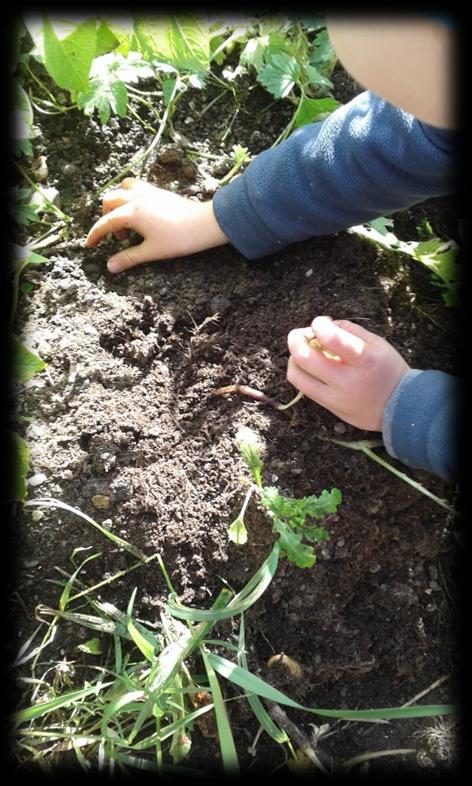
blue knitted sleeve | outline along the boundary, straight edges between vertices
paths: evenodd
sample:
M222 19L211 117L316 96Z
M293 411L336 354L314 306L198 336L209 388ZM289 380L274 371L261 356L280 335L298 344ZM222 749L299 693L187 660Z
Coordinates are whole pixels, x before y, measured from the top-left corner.
M457 378L438 370L421 370L411 369L401 380L392 393L384 410L382 428L383 440L388 453L397 458L410 467L422 469L432 472L447 482L459 482L461 471L460 463L461 453L460 447L461 421L463 413L463 386Z
M330 234L410 206L428 198L452 192L455 184L454 155L457 132L439 129L419 122L409 114L384 101L367 90L337 110L324 121L298 128L284 143L258 154L242 175L215 192L213 203L216 219L231 243L247 258L253 259L273 253L294 242L318 235Z

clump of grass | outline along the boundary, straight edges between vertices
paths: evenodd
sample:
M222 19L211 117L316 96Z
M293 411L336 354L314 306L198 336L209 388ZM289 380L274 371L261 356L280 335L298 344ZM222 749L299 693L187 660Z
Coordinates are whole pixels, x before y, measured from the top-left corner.
M87 773L93 768L112 774L143 770L160 774L203 775L207 774L184 763L192 749L194 727L217 740L224 774L240 774L240 762L228 711L228 702L247 701L261 730L282 748L283 761L301 762L288 731L275 721L268 710L274 703L322 717L349 720L375 721L447 715L455 710L450 705L419 705L360 710L305 707L250 671L245 634L245 612L259 601L275 576L284 545L278 540L257 571L236 594L224 586L209 609L190 608L180 602L159 553L147 556L78 510L56 500L30 500L29 506L65 507L101 531L104 536L139 559L127 569L89 588L79 578L83 567L99 554L89 555L63 583L57 609L39 607L38 618L49 626L41 644L28 652L38 630L22 648L16 665L33 660L32 676L19 678L28 695L12 720L15 756L21 767L36 764L51 773L66 753L74 755L79 766ZM126 611L94 597L98 588L156 559L170 594L157 626L137 618L134 610L137 589L132 592ZM40 662L40 658L62 620L90 629L94 636L81 646L82 651L102 659L96 666L68 659ZM234 641L224 637L210 639L214 626L230 617L237 633ZM256 456L250 451L246 456L254 476L260 478ZM73 560L80 550L74 549Z

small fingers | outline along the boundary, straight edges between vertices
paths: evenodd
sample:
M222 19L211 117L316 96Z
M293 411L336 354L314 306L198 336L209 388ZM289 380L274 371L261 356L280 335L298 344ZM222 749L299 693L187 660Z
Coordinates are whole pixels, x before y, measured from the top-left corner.
M129 204L125 204L101 217L93 226L89 232L85 241L85 247L90 248L95 247L108 233L117 233L123 230L128 230L132 228L132 219Z
M109 272L116 274L138 265L152 260L156 258L150 251L148 243L144 240L142 243L128 248L111 257L106 264Z
M122 188L107 192L103 195L102 202L102 213L105 214L130 201L137 195L132 191Z
M302 328L290 331L288 338L288 346L291 356L296 364L311 376L324 383L335 386L339 386L345 377L348 370L345 364L338 356L326 355L325 352L313 348L307 341L307 329Z
M311 328L324 349L341 358L346 364L359 366L363 364L366 358L369 346L374 335L346 320L333 321L330 317L319 316L312 321Z
M312 400L333 412L337 407L337 389L315 377L310 373L304 370L299 364L295 362L294 358L290 357L288 362L287 371L287 380L297 389Z
M146 181L135 178L128 177L121 182L120 187L109 191L104 194L102 200L102 211L104 214L116 208L142 194L157 191L156 187Z

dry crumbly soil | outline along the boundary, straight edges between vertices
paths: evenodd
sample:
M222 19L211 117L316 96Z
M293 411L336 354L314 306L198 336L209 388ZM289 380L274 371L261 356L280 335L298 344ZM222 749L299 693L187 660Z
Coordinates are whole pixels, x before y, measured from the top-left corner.
M62 209L73 217L71 244L48 250L48 264L26 274L35 291L21 297L17 324L20 337L48 363L47 372L34 377L18 392L19 410L34 419L23 431L31 450L29 498L54 497L82 511L149 555L159 551L180 599L187 604L207 608L225 582L238 591L270 552L274 537L267 517L253 501L247 512L248 544L238 547L228 540L227 528L239 511L245 491L240 479L247 474L235 444L235 433L243 424L257 431L264 440L264 479L287 495L299 497L338 487L344 499L337 513L324 521L330 539L319 550L315 568L302 570L283 560L267 592L246 614L249 668L305 705L341 709L400 706L448 675L452 675L418 700L427 704L455 701L458 654L455 562L458 524L445 510L361 453L328 441L371 438L305 399L284 413L236 395L217 396L214 389L238 381L287 402L294 394L286 376L287 332L321 314L351 319L388 339L412 365L456 372L456 349L461 339L460 319L443 302L427 271L407 259L394 257L347 232L299 243L271 257L250 263L229 246L189 257L144 265L117 277L108 273L104 264L118 244L112 238L93 251L83 249L83 239L101 209L96 191L153 138L131 117L103 126L75 111L54 118L42 117L35 153L47 155L48 181L60 191ZM34 615L38 603L57 608L59 570L72 573L70 554L79 546L102 555L89 563L81 576L90 586L132 564L129 557L72 513L50 508L34 521L31 510L18 507L12 520L17 542L14 601L15 652L37 625ZM335 722L317 748L325 760L340 761L368 751L414 747L418 753L370 761L370 773L438 773L454 767L454 744L434 746L438 722L426 719L379 724ZM182 155L155 155L143 173L152 182L198 199L210 199L226 167L202 157L191 166L185 146ZM213 94L193 91L183 98L173 125L195 148L215 154L234 111L230 93L202 115ZM258 89L247 93L224 147L240 142L255 154L271 144L288 120L289 109ZM135 610L141 619L157 622L168 593L155 561L102 589L100 596L125 610L134 587L138 587ZM262 736L255 760L248 752L258 726L244 702L230 702L228 707L243 768L266 773L284 762L281 749ZM399 236L416 239L416 227L425 216L440 236L455 237L454 215L449 200L434 200L394 217ZM196 730L188 765L218 772L217 742ZM90 632L62 622L51 650L76 661L78 645ZM457 491L429 474L407 470L380 449L379 454L440 497L455 503ZM270 657L284 652L302 665L304 678L297 682L281 666L267 666ZM290 709L289 716L308 736L317 717ZM337 98L352 87L338 71ZM229 624L219 629L231 639L234 632ZM454 726L444 720L444 735ZM95 507L99 496L106 508Z

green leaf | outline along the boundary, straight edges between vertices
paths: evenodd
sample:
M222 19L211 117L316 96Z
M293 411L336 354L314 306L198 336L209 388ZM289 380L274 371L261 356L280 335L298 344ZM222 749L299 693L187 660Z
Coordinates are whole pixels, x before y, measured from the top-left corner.
M280 52L267 58L268 62L260 71L257 78L260 83L265 86L270 93L276 98L284 98L289 94L300 76L300 67L296 60L284 52Z
M8 448L8 452L10 456L11 476L9 494L9 499L13 501L22 501L26 498L27 494L26 476L28 472L30 455L29 449L25 440L15 432L9 431L7 436Z
M218 739L222 757L223 767L226 774L231 776L239 774L239 763L233 736L224 700L218 680L205 647L201 645L200 650L208 677L213 701L218 733Z
M321 88L325 89L333 88L333 83L318 70L315 66L311 65L305 65L305 72L307 76L309 84L317 88Z
M10 337L14 374L14 378L22 382L27 381L40 371L46 369L46 363L40 358L31 352L14 336Z
M132 609L137 590L137 588L135 588L129 603L127 611L127 631L130 636L138 648L150 663L155 663L155 654L157 647L157 639L153 639L152 634L143 635L141 631L135 624L131 616Z
M247 670L216 654L209 653L208 658L215 671L219 674L245 690L254 693L267 699L293 708L328 717L341 718L348 720L392 720L396 719L435 716L456 713L454 705L413 705L405 707L386 707L377 709L361 710L336 710L306 707L293 700L280 691Z
M208 27L204 21L192 16L175 16L161 16L157 19L139 19L135 25L135 32L141 48L143 52L148 59L160 61L172 65L179 71L194 73L208 72L210 63L210 43L211 35Z
M391 232L394 225L393 219L385 217L379 217L368 222L374 229L382 235L386 235Z
M27 225L38 221L38 208L31 205L19 204L9 204L9 212L17 223L21 226L27 226Z
M323 75L330 75L335 67L337 60L336 52L331 43L327 30L323 28L316 36L314 44L314 50L309 63L316 67Z
M163 79L162 83L163 97L166 107L168 107L174 97L176 91L176 87L178 80L175 78L166 78L168 79Z
M309 568L313 566L316 560L316 556L313 547L301 543L302 537L301 531L297 533L290 529L285 523L278 519L274 519L273 530L279 534L279 544L281 552L285 554L290 562L301 568Z
M97 110L101 123L105 125L110 118L111 112L121 117L126 116L126 111L128 99L128 95L126 87L120 80L112 78L98 77L91 80L88 93L79 93L77 97L77 106L83 110L86 116L91 116Z
M82 644L78 645L78 649L88 654L95 655L99 655L103 653L103 649L101 641L99 638L94 638L89 640Z
M55 31L53 25L49 19L45 16L43 27L44 53L44 64L46 69L58 86L70 91L74 95L79 91L87 92L88 84L88 78L91 66L96 53L97 39L96 20L89 19L76 26L70 34L60 40Z
M260 38L252 38L248 40L240 56L240 64L247 67L251 66L255 68L258 73L264 67L264 58L267 48L267 37Z
M113 683L110 682L103 682L96 685L62 695L49 701L34 705L18 712L13 716L16 723L19 724L41 717L62 707L79 702L86 697L93 694L98 695L100 691L103 691Z
M340 104L334 98L329 98L313 99L302 95L295 114L294 123L295 128L311 123L317 120L323 119L338 108Z
M15 158L20 158L23 156L26 158L31 159L33 156L33 148L31 143L29 139L17 139L12 141L12 153Z
M230 617L243 612L255 603L264 593L274 577L277 567L279 556L279 549L276 543L270 554L240 592L229 602L217 606L213 605L211 609L197 609L185 606L176 599L175 594L170 595L166 609L171 615L181 619L196 621L212 622Z
M228 534L231 541L238 545L242 545L246 543L248 538L247 530L244 521L242 517L240 516L231 524L228 530Z
M101 21L96 32L96 44L94 56L98 57L113 50L121 43L114 33L110 28L107 22Z
M324 529L315 527L305 519L309 518L319 519L329 513L334 513L342 500L341 492L335 488L330 491L324 490L319 497L313 496L298 499L282 496L276 487L263 487L261 491L261 502L268 510L273 519L273 531L279 535L279 544L282 554L286 555L289 560L301 568L310 567L314 564L316 557L313 547L302 544L303 539L318 542L326 539L327 535Z

